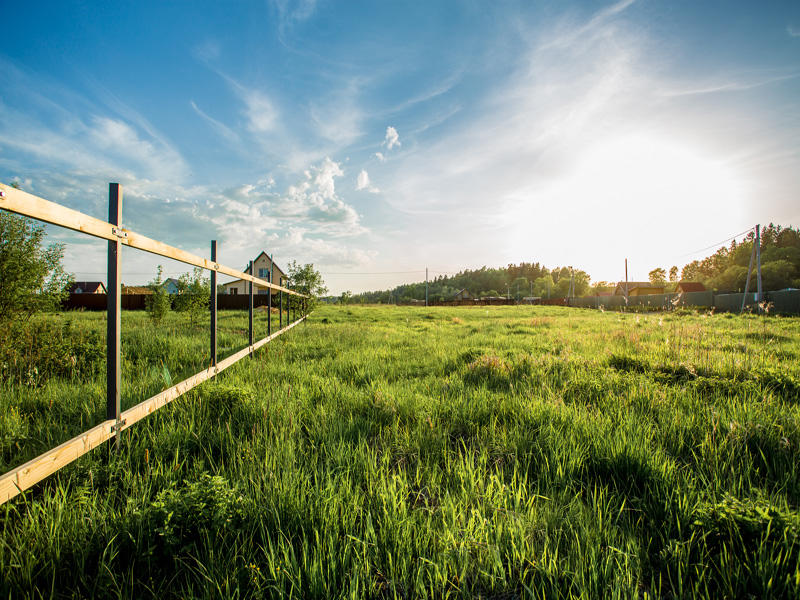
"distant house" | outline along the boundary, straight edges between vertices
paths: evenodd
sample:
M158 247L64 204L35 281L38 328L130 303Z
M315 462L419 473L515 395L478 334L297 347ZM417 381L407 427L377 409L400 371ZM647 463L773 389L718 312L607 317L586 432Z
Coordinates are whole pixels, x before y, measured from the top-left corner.
M676 292L679 293L702 292L706 291L705 285L699 282L679 282L677 285Z
M254 261L254 268L255 276L284 287L288 279L285 273L276 264L272 264L269 257L263 250ZM225 294L239 295L248 294L249 288L248 286L249 282L241 279L223 284ZM254 294L267 294L267 288L254 283ZM250 274L249 265L243 271Z
M178 294L180 289L178 280L174 278L168 278L162 284L168 294L173 295Z
M626 296L626 285L627 287L627 296L639 296L657 294L663 294L665 289L664 285L651 283L652 282L625 282L623 281L618 283L614 293L617 296Z
M140 295L142 294L149 295L153 294L153 290L148 287L144 286L129 286L121 285L121 294L126 295L133 295L135 294Z
M472 298L472 296L468 291L467 289L462 289L454 294L453 297L454 300L468 300Z
M106 287L102 282L96 281L85 281L81 282L74 282L68 287L67 291L71 294L103 294L107 293Z

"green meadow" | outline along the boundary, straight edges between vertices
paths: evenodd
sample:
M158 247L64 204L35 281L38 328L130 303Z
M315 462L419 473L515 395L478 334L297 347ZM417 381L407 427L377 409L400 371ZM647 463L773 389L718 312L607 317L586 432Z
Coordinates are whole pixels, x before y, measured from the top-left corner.
M450 308L321 306L304 323L124 433L118 452L102 446L0 508L0 596L11 598L570 598L800 598L800 318L688 312L636 314L547 307ZM101 421L104 415L104 314L75 313L41 317L51 335L1 359L0 447L3 472ZM156 328L143 313L123 313L123 403L127 408L208 365L207 322L194 325L174 314ZM230 312L220 318L221 358L246 345L246 314ZM264 335L266 315L259 313L256 327Z

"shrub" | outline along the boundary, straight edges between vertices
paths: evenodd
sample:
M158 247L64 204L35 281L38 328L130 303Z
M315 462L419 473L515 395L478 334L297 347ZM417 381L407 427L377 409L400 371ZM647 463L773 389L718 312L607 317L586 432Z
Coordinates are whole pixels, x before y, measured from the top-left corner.
M0 329L0 380L32 386L42 385L52 378L80 379L89 378L102 371L105 363L105 339L100 333L75 327L71 321L67 321L62 324L43 320L32 322L13 322Z
M237 527L242 522L245 512L245 498L221 476L203 473L197 481L184 481L184 485L177 489L168 489L161 491L148 509L141 515L143 527L155 534L156 544L167 550L167 554L185 551L195 544L201 542L203 533L214 532L224 535L228 529Z
M154 325L158 325L170 310L170 301L169 296L163 285L162 274L162 266L159 264L156 278L150 282L149 286L154 292L146 298L146 309L151 321Z

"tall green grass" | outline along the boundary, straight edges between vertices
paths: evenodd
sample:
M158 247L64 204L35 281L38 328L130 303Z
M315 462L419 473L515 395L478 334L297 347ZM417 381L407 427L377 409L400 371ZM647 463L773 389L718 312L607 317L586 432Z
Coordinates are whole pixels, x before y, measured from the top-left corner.
M10 597L442 598L793 597L800 595L799 483L800 319L720 315L636 315L538 307L436 308L322 307L299 327L125 433L119 454L100 448L1 508L0 591ZM37 389L18 384L2 387L2 440L14 426L27 431L3 457L9 465L49 442L48 426L65 434L102 413L102 380L69 381L53 379ZM166 385L163 366L175 380L202 368L208 355L205 330L187 331L178 321L156 331L139 315L127 314L126 397L130 403ZM245 343L245 317L230 314L228 352ZM103 327L100 317L84 314L81 327Z

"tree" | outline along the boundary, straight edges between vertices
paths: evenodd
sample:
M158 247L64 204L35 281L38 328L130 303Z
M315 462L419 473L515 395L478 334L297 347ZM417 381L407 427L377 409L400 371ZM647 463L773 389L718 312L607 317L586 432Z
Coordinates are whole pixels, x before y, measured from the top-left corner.
M57 309L62 301L68 294L67 289L73 278L63 270L64 244L52 244L46 247L42 245L45 234L44 226L30 219L12 214L4 211L0 211L0 322L17 317L29 318L33 314L40 311Z
M146 299L146 309L153 324L158 325L170 310L170 301L169 296L163 284L162 274L163 270L160 264L157 269L157 276L148 285L153 292Z
M676 266L672 266L669 271L669 281L674 283L678 281L678 267Z
M649 281L654 284L664 284L666 281L666 271L662 268L659 267L649 272Z
M324 281L320 272L314 269L314 265L311 262L304 265L300 265L295 261L291 261L288 265L288 287L295 291L309 296L307 303L308 310L310 310L319 297L323 296L328 292L328 288L324 285ZM289 295L289 303L295 307L299 306L300 299L295 296Z
M175 300L175 310L178 312L184 312L188 313L190 320L190 324L193 326L205 315L209 308L210 290L210 282L208 277L204 277L204 270L196 266L192 273L185 273L181 275L178 281L178 294Z
M343 292L342 293L339 299L339 304L346 305L349 303L352 297L352 291L348 290Z
M552 276L549 273L538 278L534 282L534 296L546 298L549 298L553 293L555 286Z

